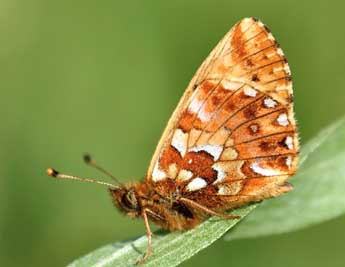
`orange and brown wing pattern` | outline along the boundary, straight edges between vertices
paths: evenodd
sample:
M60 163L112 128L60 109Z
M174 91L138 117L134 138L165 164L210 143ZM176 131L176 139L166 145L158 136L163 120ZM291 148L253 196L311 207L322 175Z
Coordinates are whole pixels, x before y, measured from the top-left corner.
M198 203L211 207L226 208L280 194L291 189L285 182L296 170L298 148L298 140L292 106L292 85L288 63L269 30L258 20L251 18L242 20L231 29L215 48L201 66L193 78L168 124L149 167L147 178L149 182L156 183L158 188L161 183L171 182L177 186L186 198L197 199Z

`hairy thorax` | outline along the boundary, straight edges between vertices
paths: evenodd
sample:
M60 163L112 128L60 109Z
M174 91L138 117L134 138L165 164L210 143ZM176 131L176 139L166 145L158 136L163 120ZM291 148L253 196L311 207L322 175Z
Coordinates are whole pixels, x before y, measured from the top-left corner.
M180 194L178 189L174 184L168 185L164 184L164 194L157 192L157 187L153 187L148 183L143 182L139 183L133 183L125 185L122 187L114 189L109 189L115 205L117 207L128 216L134 218L141 217L144 209L145 209L151 221L152 221L163 228L172 231L185 230L190 229L201 223L205 216L205 215L187 206L179 201Z

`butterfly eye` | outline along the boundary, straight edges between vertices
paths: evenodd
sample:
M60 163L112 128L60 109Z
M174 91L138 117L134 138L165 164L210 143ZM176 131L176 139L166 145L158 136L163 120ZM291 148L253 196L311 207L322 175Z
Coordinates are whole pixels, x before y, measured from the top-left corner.
M138 208L138 203L135 194L135 192L131 190L130 190L125 194L124 195L122 199L122 203L126 209L131 210L137 210Z

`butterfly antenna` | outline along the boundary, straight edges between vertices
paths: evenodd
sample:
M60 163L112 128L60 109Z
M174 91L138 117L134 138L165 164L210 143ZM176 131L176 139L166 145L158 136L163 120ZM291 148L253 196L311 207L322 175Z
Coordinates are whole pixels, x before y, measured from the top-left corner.
M118 179L109 172L102 167L98 165L96 161L88 154L84 154L83 158L85 163L90 166L95 168L112 179L114 181L121 186L122 186L122 183L118 181Z
M77 181L90 183L97 184L105 186L112 188L118 188L118 186L106 182L95 180L96 179L83 178L75 176L64 174L59 172L52 168L48 168L47 171L48 176L50 176L59 179L66 179L73 180Z

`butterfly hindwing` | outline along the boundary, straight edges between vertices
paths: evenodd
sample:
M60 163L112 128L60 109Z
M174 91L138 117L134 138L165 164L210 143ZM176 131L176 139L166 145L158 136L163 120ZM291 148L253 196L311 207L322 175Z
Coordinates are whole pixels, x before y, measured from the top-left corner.
M292 107L292 85L288 63L269 30L258 20L251 18L242 20L231 29L214 49L198 70L189 85L167 126L159 143L150 165L146 178L149 182L158 183L169 180L175 183L185 197L192 199L203 205L220 209L238 206L247 202L281 194L291 189L284 181L295 172L298 152L298 141Z

